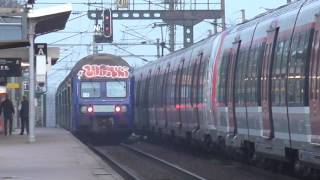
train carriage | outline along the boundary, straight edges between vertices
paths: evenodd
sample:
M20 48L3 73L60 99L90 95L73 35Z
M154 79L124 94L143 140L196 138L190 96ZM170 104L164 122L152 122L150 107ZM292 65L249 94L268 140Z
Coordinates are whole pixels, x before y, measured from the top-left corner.
M310 169L319 169L320 145L320 109L319 82L320 62L319 58L320 40L319 36L320 24L319 12L320 0L300 0L269 11L256 17L249 21L242 23L187 48L180 50L138 69L134 73L135 81L137 88L135 92L136 104L135 108L136 116L135 122L143 126L145 130L194 141L209 143L213 142L225 148L229 148L242 153L246 158L275 160L292 164L297 172L314 172Z
M132 95L133 85L130 80L129 76L131 69L127 62L120 57L108 54L94 54L86 57L80 60L74 67L70 73L60 85L56 94L57 104L56 110L59 125L73 132L78 133L103 134L108 133L117 133L129 134L132 129L132 121L133 117L132 106Z

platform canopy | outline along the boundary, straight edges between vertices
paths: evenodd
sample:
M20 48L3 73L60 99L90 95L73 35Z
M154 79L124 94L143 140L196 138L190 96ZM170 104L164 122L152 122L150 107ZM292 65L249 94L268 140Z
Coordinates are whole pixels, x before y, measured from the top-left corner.
M28 20L30 20L36 22L35 33L38 37L38 35L46 34L52 32L58 31L64 29L72 10L72 5L70 4L66 4L62 5L51 7L32 10L28 13Z

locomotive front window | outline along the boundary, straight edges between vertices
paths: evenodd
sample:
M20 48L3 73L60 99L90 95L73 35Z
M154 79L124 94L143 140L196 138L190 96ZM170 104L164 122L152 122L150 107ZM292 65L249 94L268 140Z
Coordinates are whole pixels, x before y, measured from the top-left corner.
M106 89L107 97L112 97L119 98L126 97L127 95L127 89L126 85L127 86L125 81L109 81L111 82L106 82Z
M81 82L81 97L85 98L89 98L100 97L100 83L98 82Z

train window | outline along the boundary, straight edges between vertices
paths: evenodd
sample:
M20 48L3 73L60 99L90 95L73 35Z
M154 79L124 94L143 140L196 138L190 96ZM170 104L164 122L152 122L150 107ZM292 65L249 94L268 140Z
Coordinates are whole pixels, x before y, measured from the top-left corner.
M241 83L242 91L241 89L241 94L243 97L243 102L242 102L244 106L244 103L246 103L247 99L246 93L247 89L248 75L248 67L249 69L248 65L250 60L249 59L249 49L246 49L243 55L243 62L244 60L243 64L241 76L242 76Z
M226 89L227 91L227 86L229 63L231 56L231 51L227 50L226 49L223 55L220 63L219 74L218 92L218 102L222 103L225 105L227 105L227 94Z
M249 106L251 105L255 105L254 100L255 102L255 85L254 80L255 82L256 63L256 58L255 58L258 53L258 49L256 44L255 46L252 47L249 54L247 66L247 72L246 78L247 76L246 87L247 88L246 95L246 102Z
M312 75L313 82L312 91L314 95L314 99L318 100L320 96L319 97L320 83L319 84L320 76L319 77L320 70L320 64L318 60L319 59L320 51L319 44L320 46L319 35L319 31L316 31L314 37L314 48L312 48L314 51L314 56L313 60L314 64L314 73Z
M285 49L285 41L281 39L279 39L275 50L274 63L272 69L272 94L271 92L272 98L272 104L277 106L282 105L284 105L284 102L282 102L282 96L281 89L282 91L281 82L282 76L281 72L282 66L284 59L283 57Z
M187 79L188 67L186 66L185 65L182 71L182 75L181 90L181 103L184 104L185 104L187 95L186 93L187 91Z
M107 97L112 97L119 98L126 97L127 95L127 83L124 81L108 81L110 82L106 82L106 85Z
M255 51L256 51L252 60L252 65L253 63L252 70L251 78L252 80L252 101L252 105L256 105L261 106L261 84L262 66L262 61L266 44L264 43L260 43L262 44L257 45Z
M180 72L180 63L178 66L178 69L174 72L175 76L175 81L173 87L174 85L174 105L175 105L177 104L178 90L179 74Z
M255 68L254 58L257 51L257 47L255 46L253 46L250 50L250 52L248 58L247 69L246 74L247 72L246 78L247 76L246 83L246 102L249 106L252 105L253 105L254 97L253 98L254 90L254 85L253 81Z
M287 73L288 57L290 49L290 41L288 40L287 39L284 43L283 53L282 58L281 68L280 75L280 96L280 105L285 105L286 103L286 81L285 77L287 76Z
M311 87L310 96L311 99L315 99L317 98L316 95L316 77L317 60L318 44L318 31L315 31L314 33L314 37L312 47L312 51L310 65L310 84L311 82L310 87Z
M170 70L169 77L170 81L169 82L169 88L168 103L171 105L173 105L174 101L174 97L175 91L174 87L175 83L175 72L173 69L171 72Z
M236 68L235 87L235 103L238 105L244 105L245 99L245 83L246 79L247 61L247 55L248 51L245 46L244 48L240 50L239 55L239 57L236 63L237 63Z
M312 38L313 34L310 30L306 32L302 32L296 33L293 39L293 45L291 51L291 56L289 64L288 88L288 103L291 105L299 105L299 106L308 104L307 91L308 82L308 78L306 78L308 75L310 54L311 50Z
M191 87L192 82L192 78L194 66L193 65L192 58L189 62L188 67L187 77L186 84L187 82L186 87L186 96L187 96L186 100L186 104L188 104L188 106L191 102L191 98L192 86Z
M161 93L161 89L162 91L161 87L158 86L160 86L162 81L163 75L161 72L161 70L159 66L157 72L156 77L155 84L157 88L153 88L155 89L155 98L154 96L155 105L159 106L160 105Z
M206 71L206 67L208 66L209 61L208 57L204 59L201 67L201 75L200 82L202 90L200 92L200 96L199 98L200 102L204 103L204 80L206 79L208 71Z
M235 83L234 81L235 85L234 84L235 92L234 90L235 94L235 104L240 105L241 103L241 98L242 98L240 94L241 94L241 86L240 88L241 81L240 83L241 79L241 74L243 61L243 57L242 59L244 52L243 54L243 50L240 50L239 55L239 57L237 61L236 59L235 78Z
M191 63L192 71L191 79L190 92L190 104L192 105L194 102L194 93L195 87L194 89L195 80L197 65L196 61L192 61Z
M149 106L152 107L156 104L157 90L158 89L154 86L157 84L158 75L160 70L158 67L157 71L155 68L153 75L151 72L150 77L150 85L148 89L149 95L148 93L149 99L148 97L149 101Z
M197 71L197 76L196 91L196 104L199 104L200 102L200 98L201 94L200 93L202 92L203 88L203 83L201 83L201 77L202 79L201 75L203 74L202 70L203 72L203 53L201 53L200 56Z
M135 91L135 96L136 100L135 98L135 103L136 107L139 107L140 106L139 102L140 96L140 87L141 81L140 78L137 82L136 88Z
M184 67L184 62L185 60L183 59L180 64L181 65L180 68L180 72L179 74L180 78L179 76L178 87L178 94L179 98L178 96L179 100L178 98L178 103L181 104L181 98L182 98L181 96L182 92L181 94L182 88L182 78Z
M145 108L149 107L149 96L151 92L149 90L151 78L152 71L150 70L145 80L144 85L145 85L143 93L144 97L143 95L143 107Z
M143 77L141 73L140 76L138 83L137 90L138 95L137 97L137 101L139 102L137 102L139 107L143 106L142 105L143 90Z
M81 82L81 97L85 98L89 98L100 97L101 95L101 93L100 82Z
M167 100L168 84L168 80L170 68L170 64L168 64L166 69L164 73L165 73L164 75L162 87L162 93L161 104L162 106L166 106L167 104Z

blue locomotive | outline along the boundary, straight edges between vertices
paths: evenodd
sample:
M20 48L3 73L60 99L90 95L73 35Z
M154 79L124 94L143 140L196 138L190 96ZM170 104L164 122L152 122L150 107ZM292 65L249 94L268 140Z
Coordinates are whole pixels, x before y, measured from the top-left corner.
M59 86L56 95L56 113L57 123L61 126L75 133L85 134L89 133L94 134L114 133L126 135L130 133L132 128L132 103L133 97L131 96L133 87L129 77L132 68L120 57L108 54L94 54L86 57L80 60L73 68L69 74Z

